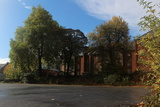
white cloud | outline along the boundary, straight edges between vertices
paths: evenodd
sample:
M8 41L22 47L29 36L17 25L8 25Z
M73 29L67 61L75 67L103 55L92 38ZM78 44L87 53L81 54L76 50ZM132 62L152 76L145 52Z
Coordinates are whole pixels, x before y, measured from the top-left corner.
M102 19L102 20L106 21L110 20L113 16L120 16L129 23L129 26L133 27L137 27L137 23L141 20L139 19L146 14L144 9L142 5L141 7L137 1L138 0L75 0L77 4L81 6L89 15L94 17L98 19ZM154 3L158 3L158 1L156 0L152 0Z
M5 63L10 62L10 59L8 58L0 58L0 64L7 64Z
M27 4L21 1L23 0L18 0L18 2L22 3L20 4L24 6L24 8L29 9L31 9L33 7L26 5Z
M31 9L33 7L29 6L23 6L27 9Z

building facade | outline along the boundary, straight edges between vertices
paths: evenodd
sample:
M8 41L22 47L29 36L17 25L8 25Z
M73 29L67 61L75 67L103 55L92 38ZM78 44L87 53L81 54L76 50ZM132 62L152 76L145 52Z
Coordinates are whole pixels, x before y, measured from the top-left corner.
M128 53L124 54L123 55L122 60L123 58L122 63L124 64L122 64L124 69L128 72L130 73L140 70L149 71L149 68L146 67L138 62L139 58L142 58L142 56L138 56L138 54L137 54L139 50L140 50L144 47L138 45L137 41L136 39L133 43L133 49L128 51ZM100 64L96 63L98 62L98 56L93 55L89 55L85 54L86 55L80 56L79 65L79 69L78 71L80 75L81 75L86 72L93 72L97 70L98 69L100 69Z
M138 41L140 38L137 39L136 38L132 44L132 49L128 50L128 52L127 53L123 53L122 56L122 65L125 71L128 71L126 72L130 73L141 70L142 71L149 71L149 67L146 67L138 62L140 58L142 58L148 60L145 57L141 56L138 55L138 51L142 49L144 49L142 45L138 45ZM76 64L77 67L73 67L72 71L75 71L75 68L78 75L82 75L89 72L94 72L94 73L101 70L101 64L99 63L99 59L97 55L96 55L85 53L86 54L82 54L78 56L78 59L75 64ZM62 71L66 71L64 66ZM147 33L143 35L141 36L145 36ZM149 33L151 32L147 32Z
M122 55L122 60L123 58L122 63L123 67L125 70L126 71L130 73L133 72L137 71L139 67L140 68L142 69L144 68L143 65L139 64L138 62L139 56L137 55L138 51L142 48L139 46L138 47L137 41L134 41L133 45L133 49L129 51L128 52L128 53ZM94 55L91 55L85 54L81 56L79 56L78 67L77 71L79 75L80 74L81 75L88 72L93 72L97 71L101 69L100 65L102 64L98 63L98 56Z

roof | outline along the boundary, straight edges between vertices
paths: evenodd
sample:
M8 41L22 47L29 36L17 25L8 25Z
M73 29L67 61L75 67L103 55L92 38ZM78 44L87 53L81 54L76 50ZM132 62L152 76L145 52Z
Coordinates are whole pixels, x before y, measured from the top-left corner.
M2 73L2 68L7 64L0 64L0 73Z
M4 64L0 64L0 73L4 72L3 71L3 69L8 63Z
M6 64L0 64L0 69L4 67Z
M153 30L149 31L135 39L136 40L142 39L141 38L146 36L148 34L152 34L150 33L154 34Z

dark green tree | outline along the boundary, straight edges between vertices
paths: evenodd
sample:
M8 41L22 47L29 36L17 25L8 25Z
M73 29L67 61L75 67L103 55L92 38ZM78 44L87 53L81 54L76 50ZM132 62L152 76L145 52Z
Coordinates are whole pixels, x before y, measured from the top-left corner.
M48 65L52 65L53 63L53 58L54 60L56 56L53 55L57 55L57 42L59 42L59 32L61 28L58 23L54 20L52 18L48 11L47 11L39 5L38 7L34 7L32 8L32 12L29 17L25 20L24 25L24 27L22 27L18 28L15 34L16 34L16 37L14 41L12 38L11 43L11 48L10 57L12 62L16 61L16 59L20 58L18 63L16 64L20 64L26 66L23 64L30 64L35 63L33 64L37 66L33 69L38 68L39 74L42 75L42 60L48 64ZM26 61L23 60L23 56L26 57ZM20 45L19 43L18 41L20 41Z
M64 35L62 41L62 55L64 60L64 64L67 65L67 75L69 75L69 71L71 66L71 62L73 62L73 59L77 57L77 55L78 57L80 53L82 53L87 43L87 41L88 41L86 36L79 30L68 29L64 29Z
M56 31L58 31L60 27L58 23L54 20L53 20L51 15L50 15L48 11L47 11L39 5L37 8L33 7L32 12L29 17L28 17L24 23L27 30L28 35L27 40L30 47L34 53L38 60L38 68L40 76L42 73L42 61L43 57L44 59L48 56L49 56L54 53L56 47L55 46L55 42L58 36L57 35Z
M105 71L109 68L107 67L111 67L111 66L115 68L117 66L121 66L122 64L122 59L123 53L127 51L129 44L130 40L129 33L128 23L120 17L118 17L114 16L112 19L107 22L105 22L99 26L98 25L94 31L95 32L89 33L90 43L90 48L91 52L95 53L96 54L101 58L99 59L102 67L101 71Z

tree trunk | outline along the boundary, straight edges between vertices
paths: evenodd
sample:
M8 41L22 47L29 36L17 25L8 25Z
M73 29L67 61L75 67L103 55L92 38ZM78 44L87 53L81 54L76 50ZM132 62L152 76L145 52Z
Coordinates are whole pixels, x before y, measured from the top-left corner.
M74 76L77 76L77 56L75 56L75 71Z
M109 52L110 64L113 65L114 63L113 53L113 49L112 48L114 47L109 47Z
M42 76L42 65L41 58L42 60L41 52L40 48L38 48L38 66L39 76Z
M70 65L70 60L67 64L67 77L69 75L69 71Z
M67 77L69 74L70 64L71 62L72 54L70 54L69 56L68 54L67 66Z
M105 62L104 57L104 50L102 53L102 57L101 62L102 60L101 64L101 68L102 66L101 71L104 72L105 71L104 68L105 63L104 65Z

